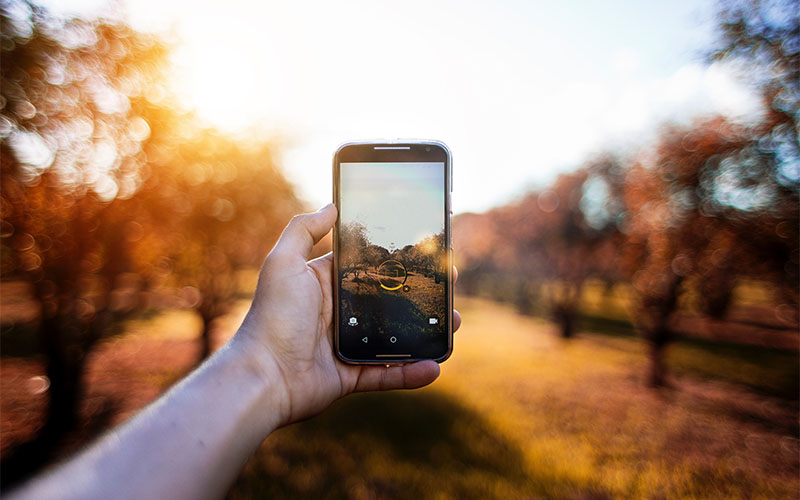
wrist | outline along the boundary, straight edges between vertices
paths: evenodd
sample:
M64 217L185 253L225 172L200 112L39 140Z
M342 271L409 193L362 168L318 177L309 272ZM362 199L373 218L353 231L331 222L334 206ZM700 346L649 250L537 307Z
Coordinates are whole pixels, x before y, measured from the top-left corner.
M289 422L291 410L289 393L285 378L273 353L260 339L243 324L229 343L231 349L235 351L238 362L247 372L259 392L259 398L262 418L266 418L267 434Z

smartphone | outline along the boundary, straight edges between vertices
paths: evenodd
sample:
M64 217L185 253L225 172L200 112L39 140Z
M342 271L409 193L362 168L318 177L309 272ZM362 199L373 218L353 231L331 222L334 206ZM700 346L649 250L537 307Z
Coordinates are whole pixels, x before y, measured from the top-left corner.
M340 212L333 235L335 287L334 328L335 351L340 359L350 364L402 364L425 359L443 362L452 352L453 287L452 283L451 218L452 163L450 151L444 143L436 141L405 141L401 142L369 142L344 144L335 152L333 166L334 202Z

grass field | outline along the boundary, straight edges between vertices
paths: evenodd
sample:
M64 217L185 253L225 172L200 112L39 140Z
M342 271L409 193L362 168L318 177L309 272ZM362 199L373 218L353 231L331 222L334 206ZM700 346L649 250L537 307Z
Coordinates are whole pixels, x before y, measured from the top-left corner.
M408 272L405 282L397 281L396 284L405 284L409 289L385 290L380 288L379 276L373 272L365 272L359 279L355 279L351 274L342 280L342 288L358 296L373 295L387 295L396 296L408 300L421 312L424 317L436 316L440 313L444 299L444 283L436 283L434 279L415 272Z
M451 498L660 499L785 499L798 498L798 352L697 340L681 340L668 348L672 388L657 390L645 388L646 347L623 322L584 320L577 337L566 342L556 336L556 327L547 321L517 314L513 308L495 302L458 297L456 303L465 320L456 336L454 356L443 365L441 378L431 386L418 391L352 395L313 419L279 430L262 445L232 488L229 498L270 498L439 499ZM87 396L82 409L86 424L113 425L128 417L189 370L197 353L198 320L189 311L161 311L119 324L120 332L102 342L92 354L87 371ZM43 394L30 392L30 383L43 367L37 359L3 357L2 438L4 450L33 434L43 405ZM248 304L243 299L231 314L216 323L216 345L235 329ZM101 429L79 431L64 452L74 449Z
M456 338L454 356L443 365L442 376L432 387L412 392L354 395L335 404L329 411L309 421L280 430L264 443L234 486L230 498L270 497L277 498L553 498L576 499L632 498L722 498L777 499L798 497L797 354L773 350L721 348L689 342L677 343L670 351L670 365L674 367L673 388L656 391L644 387L645 348L637 338L583 331L579 338L566 342L555 337L551 323L518 315L508 307L476 299L460 299L457 304L466 321Z

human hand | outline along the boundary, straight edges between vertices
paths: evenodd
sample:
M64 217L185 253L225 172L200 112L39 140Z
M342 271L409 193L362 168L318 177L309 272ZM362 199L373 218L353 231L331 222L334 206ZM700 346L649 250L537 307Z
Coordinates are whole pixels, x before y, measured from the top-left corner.
M249 358L268 378L279 380L281 387L280 410L283 425L317 414L339 398L356 391L364 391L419 388L432 382L439 376L439 366L435 361L427 360L401 366L356 366L343 363L333 353L333 261L330 253L318 259L307 261L314 244L330 231L337 218L337 208L331 204L314 213L296 216L285 229L274 249L268 255L260 272L258 285L251 308L234 340L242 343ZM454 332L461 325L461 316L454 310L453 319Z

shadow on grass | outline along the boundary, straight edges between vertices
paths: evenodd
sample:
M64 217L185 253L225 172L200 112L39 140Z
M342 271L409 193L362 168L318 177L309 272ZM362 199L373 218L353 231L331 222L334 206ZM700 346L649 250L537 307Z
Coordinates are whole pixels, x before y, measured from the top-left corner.
M4 494L54 462L73 453L86 443L96 438L109 427L114 415L118 413L121 401L114 397L105 397L90 416L72 428L61 429L45 426L30 440L11 447L5 454L0 462L0 493Z
M795 351L777 348L740 344L718 340L707 340L676 335L667 349L668 366L675 374L722 380L746 386L750 389L766 395L779 397L791 401L797 401L800 394L800 354ZM585 315L580 318L580 330L612 337L637 338L637 332L630 322L614 319Z
M273 434L252 459L230 492L230 498L485 498L533 496L563 491L569 480L550 477L531 478L525 469L522 451L494 430L477 414L466 408L453 398L437 392L427 390L407 393L359 394L341 400L321 415Z
M43 354L41 343L41 334L38 321L26 322L8 323L0 325L0 354L3 358L10 357L17 357L28 358ZM126 329L122 326L125 321L136 320L151 320L165 311L151 307L150 309L137 310L120 316L104 330L101 338L111 338L125 333Z
M800 396L800 353L783 349L737 344L726 342L679 337L670 347L667 355L669 365L675 373L723 380L747 386L756 392L796 402Z
M627 320L609 318L591 315L580 315L578 322L578 331L590 331L593 333L598 333L611 336L634 338L637 337L637 332L634 326Z

